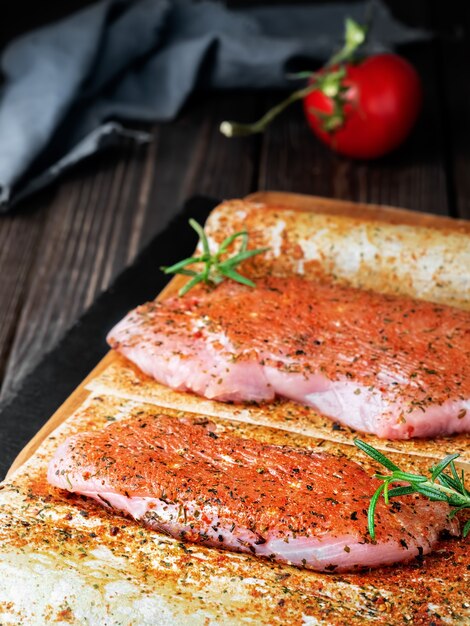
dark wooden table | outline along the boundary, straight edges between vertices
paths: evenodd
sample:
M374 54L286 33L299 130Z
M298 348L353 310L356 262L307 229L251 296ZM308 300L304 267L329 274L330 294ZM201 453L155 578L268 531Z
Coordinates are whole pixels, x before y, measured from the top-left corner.
M425 85L425 106L418 125L408 142L394 154L373 163L356 162L336 156L317 142L307 129L300 106L291 108L262 136L230 141L217 132L223 119L253 120L284 94L267 92L200 94L193 98L175 122L153 126L153 142L145 146L128 145L123 149L94 157L68 174L58 184L28 200L12 214L0 217L0 375L3 397L16 386L23 376L123 269L154 234L161 230L187 197L198 193L220 198L243 196L257 189L287 190L368 202L382 203L470 219L470 77L467 66L470 59L470 8L466 2L446 3L445 11L441 2L393 2L393 10L408 22L431 28L440 35L428 43L406 47L402 52L416 65Z

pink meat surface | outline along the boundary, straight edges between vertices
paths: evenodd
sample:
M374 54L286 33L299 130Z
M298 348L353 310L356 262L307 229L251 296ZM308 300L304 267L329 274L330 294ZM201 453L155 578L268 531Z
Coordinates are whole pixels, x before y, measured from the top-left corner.
M458 522L448 518L449 508L446 503L428 501L419 495L405 496L391 506L379 501L376 513L376 541L372 542L367 530L367 509L372 495L380 483L369 475L356 463L344 458L219 434L214 429L189 420L183 421L163 415L147 413L113 423L100 431L75 435L59 447L49 465L48 480L54 486L93 498L105 506L124 512L152 529L170 534L177 539L235 551L239 551L306 568L329 572L384 565L408 560L431 551L441 531L458 534Z
M148 303L132 311L109 333L108 341L111 346L133 362L145 373L167 386L222 401L270 401L277 395L314 408L323 414L354 429L391 439L432 436L470 431L470 313L451 307L327 284L314 283L298 277L281 278L269 277L257 280L256 289L226 281L214 289L202 287L183 297Z

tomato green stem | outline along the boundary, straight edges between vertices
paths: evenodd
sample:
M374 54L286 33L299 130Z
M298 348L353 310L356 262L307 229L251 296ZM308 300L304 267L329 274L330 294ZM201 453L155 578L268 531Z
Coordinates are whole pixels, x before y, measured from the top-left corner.
M275 118L294 102L302 99L317 88L315 82L305 87L290 94L289 97L282 101L271 109L257 121L252 123L240 123L232 121L225 121L220 124L220 132L227 137L242 136L247 136L252 134L264 132L266 128L271 122Z
M346 62L351 60L359 47L365 43L369 26L361 25L350 18L346 18L345 23L345 42L342 48L337 53L332 56L325 66L327 68Z
M223 121L220 126L220 132L227 137L239 137L264 132L269 124L288 107L293 103L304 98L317 89L321 89L326 95L334 100L336 105L342 97L342 80L345 74L344 68L341 64L351 60L359 47L365 42L368 28L359 24L348 17L345 22L345 41L343 47L335 54L331 58L323 68L321 72L302 73L302 76L310 79L309 84L303 88L293 92L284 100L272 108L258 120L252 123L240 123L233 121ZM325 125L325 130L329 131L334 130L343 123L342 107L340 117L336 109L330 124L326 118ZM332 67L341 65L336 70Z

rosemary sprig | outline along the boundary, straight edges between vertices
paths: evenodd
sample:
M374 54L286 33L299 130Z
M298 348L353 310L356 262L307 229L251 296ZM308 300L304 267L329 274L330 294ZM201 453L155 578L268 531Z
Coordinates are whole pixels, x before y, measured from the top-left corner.
M462 469L460 476L453 461L460 456L456 453L447 456L429 470L430 477L418 474L410 473L402 470L387 457L372 446L356 438L353 443L363 452L389 470L391 474L374 474L375 477L383 481L371 498L368 511L368 528L371 538L375 541L375 512L377 504L382 494L387 505L392 497L417 493L421 494L433 501L445 501L453 508L449 517L453 517L461 510L470 508L470 494L465 485L465 475ZM470 533L470 518L464 526L462 533L464 538ZM396 482L409 484L393 488L389 486ZM451 472L444 472L448 467Z
M166 274L180 274L192 277L178 292L181 297L197 284L201 282L217 285L227 278L251 287L255 286L254 282L239 273L236 269L241 262L270 249L267 247L248 250L248 234L246 230L237 232L227 237L221 244L216 252L211 253L207 236L202 226L192 218L189 223L199 236L203 254L199 256L186 258L168 267L159 268ZM239 250L235 255L226 257L229 248L240 237L241 243ZM205 267L199 272L187 267L197 263L203 263Z

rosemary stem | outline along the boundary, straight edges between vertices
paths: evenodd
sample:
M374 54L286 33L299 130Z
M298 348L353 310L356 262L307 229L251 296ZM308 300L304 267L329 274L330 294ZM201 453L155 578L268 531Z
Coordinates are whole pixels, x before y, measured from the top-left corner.
M427 487L432 489L437 490L450 497L460 500L462 505L466 504L470 506L470 496L466 496L462 494L460 494L454 490L436 482L427 481L425 482L418 483L418 487Z
M248 234L245 230L234 233L226 238L216 251L212 253L207 236L202 226L193 219L189 219L189 223L199 236L199 244L202 248L202 255L197 257L189 257L170 266L165 266L160 269L167 274L180 274L192 277L179 291L180 296L185 295L188 291L201 282L213 285L218 285L226 278L254 288L255 283L235 270L242 262L265 252L270 248L248 249ZM228 249L237 239L241 239L241 244L233 256L228 255ZM199 273L194 267L187 268L201 263L205 264Z
M465 475L463 469L460 477L453 462L459 457L459 453L449 454L438 463L429 469L431 480L420 474L415 474L401 470L395 463L381 452L366 442L355 439L354 444L364 453L391 471L391 475L381 474L374 474L375 478L384 481L376 490L371 499L368 511L368 527L371 538L375 540L375 512L378 500L382 493L386 504L394 497L418 493L434 501L445 501L453 510L449 513L450 518L465 509L470 509L470 493L465 486ZM467 520L462 529L462 536L466 537L470 532L470 519ZM402 486L389 490L389 486L393 483L408 483L409 486ZM445 472L446 468L450 468L450 474Z

